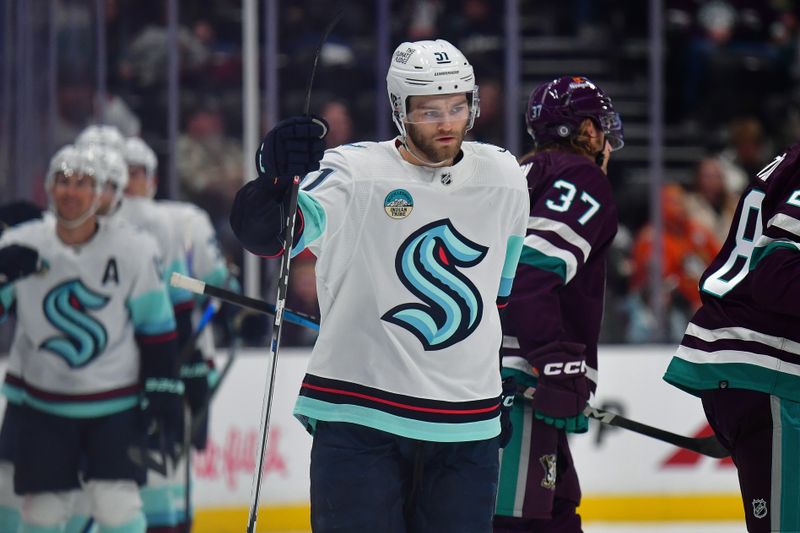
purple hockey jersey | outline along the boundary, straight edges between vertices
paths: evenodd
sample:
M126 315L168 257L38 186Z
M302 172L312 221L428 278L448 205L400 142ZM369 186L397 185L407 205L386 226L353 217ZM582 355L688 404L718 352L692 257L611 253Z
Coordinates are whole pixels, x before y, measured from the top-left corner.
M524 356L536 348L555 340L578 342L586 346L587 377L597 386L597 346L603 310L607 252L617 230L618 216L609 181L596 164L585 157L565 152L542 152L523 160L522 167L528 179L531 210L526 237L508 305L502 317L504 337L502 355L505 374L530 374L530 366Z
M718 388L738 388L759 391L800 402L800 329L798 325L800 294L800 145L794 145L785 153L777 157L754 177L753 182L742 195L728 236L720 252L704 273L700 281L702 306L690 321L683 339L664 376L666 381L691 393Z

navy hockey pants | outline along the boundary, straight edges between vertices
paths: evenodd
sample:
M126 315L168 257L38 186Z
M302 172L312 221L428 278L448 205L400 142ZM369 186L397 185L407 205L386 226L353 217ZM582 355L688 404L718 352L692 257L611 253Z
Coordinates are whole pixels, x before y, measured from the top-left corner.
M413 440L355 424L319 421L316 426L311 454L311 514L312 528L315 533L357 533L370 532L393 533L491 533L498 476L498 438L481 441L446 443Z
M748 390L727 388L704 391L702 395L703 406L708 420L722 444L729 450L737 468L748 533L782 532L786 533L800 531L800 403L759 392Z

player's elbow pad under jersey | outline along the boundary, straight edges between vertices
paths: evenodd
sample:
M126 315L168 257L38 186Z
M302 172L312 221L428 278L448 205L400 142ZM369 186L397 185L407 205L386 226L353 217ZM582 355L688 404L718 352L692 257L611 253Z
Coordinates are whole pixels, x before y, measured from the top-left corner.
M274 256L280 254L283 249L283 232L285 228L284 203L286 188L279 185L274 186L264 182L261 177L248 183L238 191L231 210L230 221L232 230L242 244L248 251L261 256Z

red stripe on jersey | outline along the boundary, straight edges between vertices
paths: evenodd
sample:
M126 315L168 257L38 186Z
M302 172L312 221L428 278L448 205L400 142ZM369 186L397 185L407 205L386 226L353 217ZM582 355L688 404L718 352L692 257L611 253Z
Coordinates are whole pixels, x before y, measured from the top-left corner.
M173 306L174 313L184 312L193 310L194 306L194 301L192 300L185 301L187 302L178 303Z
M50 392L34 387L25 382L23 386L27 393L36 398L47 401L59 401L63 402L76 401L93 401L117 398L134 394L138 394L141 386L137 384L110 390L93 393L83 394L70 394Z
M499 403L487 408L466 410L429 408L413 406L358 393L313 385L304 382L301 387L319 391L348 396L356 397L400 408L414 411L447 414L477 414L495 411L499 407Z
M177 334L174 330L172 331L158 335L141 335L137 334L136 337L137 341L143 344L159 344L168 342L177 338Z

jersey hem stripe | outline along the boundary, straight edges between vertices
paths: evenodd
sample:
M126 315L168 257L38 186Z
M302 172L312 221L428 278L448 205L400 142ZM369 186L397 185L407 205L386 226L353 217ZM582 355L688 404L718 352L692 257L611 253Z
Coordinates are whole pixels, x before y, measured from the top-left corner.
M408 438L439 442L461 442L494 439L500 432L499 417L475 422L457 423L442 423L414 420L394 415L378 410L356 405L332 404L304 396L299 396L293 414L308 428L312 421L338 422L353 423Z

